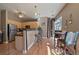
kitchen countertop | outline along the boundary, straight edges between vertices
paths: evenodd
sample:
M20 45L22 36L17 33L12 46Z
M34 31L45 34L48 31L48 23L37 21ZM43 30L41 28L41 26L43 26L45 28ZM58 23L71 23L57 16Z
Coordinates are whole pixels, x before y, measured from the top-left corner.
M23 31L19 32L17 32L16 36L23 36ZM37 29L26 29L24 30L29 31L35 30Z
M23 36L23 32L17 32L16 36Z

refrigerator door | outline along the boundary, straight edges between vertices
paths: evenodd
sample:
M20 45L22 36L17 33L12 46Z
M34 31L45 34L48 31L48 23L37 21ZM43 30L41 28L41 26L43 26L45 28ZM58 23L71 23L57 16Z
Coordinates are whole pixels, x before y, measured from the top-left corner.
M2 38L3 40L2 36L2 32L0 32L0 42L1 44L3 42Z
M11 41L15 40L16 28L16 26L12 24L9 24L9 41Z

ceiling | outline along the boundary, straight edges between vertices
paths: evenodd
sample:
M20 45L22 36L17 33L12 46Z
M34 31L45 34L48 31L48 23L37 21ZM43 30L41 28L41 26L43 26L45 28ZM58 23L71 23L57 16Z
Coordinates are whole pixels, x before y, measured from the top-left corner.
M0 9L5 9L15 14L16 14L17 10L24 13L24 15L25 15L23 19L27 19L25 20L30 19L31 19L35 18L35 14L34 16L35 12L39 12L41 18L42 17L50 17L55 18L55 17L63 7L64 7L65 3L0 3ZM37 7L37 9L34 8L35 4Z

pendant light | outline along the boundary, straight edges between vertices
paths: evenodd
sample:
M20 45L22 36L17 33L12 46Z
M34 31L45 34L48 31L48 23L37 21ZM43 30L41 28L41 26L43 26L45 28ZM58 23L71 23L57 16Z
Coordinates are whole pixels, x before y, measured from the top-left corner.
M35 18L39 18L39 14L40 16L39 11L37 5L34 6L35 10L34 15Z
M72 24L72 14L70 14L69 19L69 24Z

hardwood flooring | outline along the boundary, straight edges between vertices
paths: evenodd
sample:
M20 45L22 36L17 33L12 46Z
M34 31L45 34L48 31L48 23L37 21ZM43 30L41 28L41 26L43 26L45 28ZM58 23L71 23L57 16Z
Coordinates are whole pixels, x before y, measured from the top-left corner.
M21 54L21 52L17 51L15 48L15 42L11 42L7 44L0 44L0 55L14 55Z
M0 55L48 55L47 47L47 43L50 43L49 39L44 39L40 41L39 42L34 44L27 52L28 53L23 54L22 52L16 50L15 46L15 42L11 42L7 44L0 44Z

